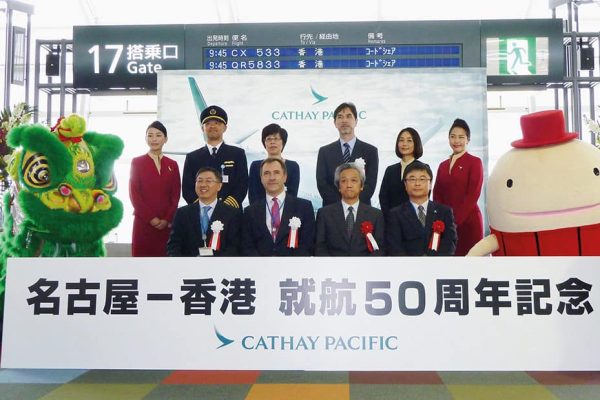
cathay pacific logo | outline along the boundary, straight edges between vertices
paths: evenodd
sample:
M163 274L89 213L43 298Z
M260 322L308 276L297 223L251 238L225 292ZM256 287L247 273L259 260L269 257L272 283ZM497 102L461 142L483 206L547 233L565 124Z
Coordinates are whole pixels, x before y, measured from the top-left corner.
M230 339L224 336L218 331L216 327L215 328L215 333L217 337L218 340L220 341L221 345L216 348L219 349L228 345L229 345L235 341L232 339Z
M322 95L317 92L311 85L311 92L313 96L317 101L312 104L315 105L320 103L328 99L328 97Z

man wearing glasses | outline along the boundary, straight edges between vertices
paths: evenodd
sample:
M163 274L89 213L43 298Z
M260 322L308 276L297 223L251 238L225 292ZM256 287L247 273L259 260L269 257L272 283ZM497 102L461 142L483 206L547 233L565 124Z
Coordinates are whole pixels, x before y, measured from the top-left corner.
M218 200L217 195L223 185L221 172L211 167L203 167L198 170L195 181L195 192L198 197L198 201L178 209L173 220L171 233L167 245L167 255L172 256L186 257L205 256L237 256L239 252L241 231L241 210Z
M433 175L429 165L415 160L405 168L404 181L409 199L410 200L390 210L389 218L386 222L386 247L388 255L397 256L452 256L456 250L457 235L452 210L446 206L429 200Z

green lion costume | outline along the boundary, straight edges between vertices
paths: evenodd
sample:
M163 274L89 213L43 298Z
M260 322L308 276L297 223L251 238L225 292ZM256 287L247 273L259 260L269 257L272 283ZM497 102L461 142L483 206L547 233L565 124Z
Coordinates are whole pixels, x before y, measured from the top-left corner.
M13 181L11 192L6 194L3 200L4 220L4 229L0 236L0 322L3 314L7 257L59 257L102 256L106 253L102 238L122 220L123 204L113 196L116 186L113 174L113 163L122 154L123 142L118 136L86 132L85 120L80 116L73 114L58 121L53 131L42 125L21 125L11 130L7 137L8 144L16 149L9 163L8 170Z

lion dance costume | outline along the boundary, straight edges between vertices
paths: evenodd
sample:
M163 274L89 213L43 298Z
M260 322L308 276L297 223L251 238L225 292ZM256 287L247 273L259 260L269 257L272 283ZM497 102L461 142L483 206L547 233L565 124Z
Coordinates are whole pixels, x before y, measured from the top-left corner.
M102 239L107 233L118 225L122 218L123 204L113 196L116 186L113 174L113 162L122 154L123 141L115 135L86 132L85 120L80 116L73 114L60 120L52 131L41 125L20 125L9 132L7 142L15 150L9 163L8 170L13 181L10 192L3 198L4 229L0 236L0 322L3 314L7 257L83 257L104 256L106 252Z

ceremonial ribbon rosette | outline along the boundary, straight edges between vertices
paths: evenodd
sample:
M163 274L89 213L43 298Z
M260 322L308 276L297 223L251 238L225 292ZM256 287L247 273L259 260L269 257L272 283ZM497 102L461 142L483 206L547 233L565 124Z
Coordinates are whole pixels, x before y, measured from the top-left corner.
M361 157L354 160L354 162L355 166L363 170L363 172L365 171L366 163L366 161Z
M220 234L223 230L224 229L224 225L221 221L217 220L216 220L211 224L210 228L213 233L209 246L213 251L219 250L220 248L220 240L221 242Z
M444 231L445 229L445 225L443 221L437 220L433 222L432 229L433 233L429 244L429 249L434 251L438 251L439 243L440 243L441 235Z
M379 249L378 245L375 239L372 234L374 228L373 224L369 221L363 221L360 228L361 232L365 237L367 246L369 252L372 252Z
M287 247L290 248L298 248L298 243L299 239L298 230L301 226L301 222L300 218L294 216L294 217L290 218L288 226L290 227L290 231L288 236Z

